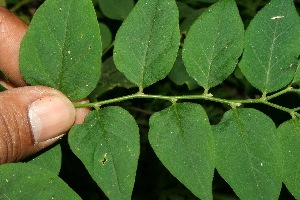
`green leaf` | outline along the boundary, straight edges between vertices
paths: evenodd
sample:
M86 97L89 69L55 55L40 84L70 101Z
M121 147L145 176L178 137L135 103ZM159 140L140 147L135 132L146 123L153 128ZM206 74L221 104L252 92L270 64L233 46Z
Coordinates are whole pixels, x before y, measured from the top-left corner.
M300 39L299 35L300 29L300 19L294 5L293 0L272 0L269 4L264 7L260 12L258 12L247 28L245 36L245 50L240 65L242 72L251 84L265 94L279 90L291 82L294 76L300 52Z
M128 17L124 22L118 31L115 39L114 60L117 67L130 81L134 83L142 89L166 77L170 71L176 59L180 38L178 20L178 10L174 0L139 0L138 2Z
M122 87L128 89L136 86L127 79L121 72L117 70L112 57L110 57L104 61L102 67L102 71L101 78L97 86L93 92L89 95L89 99L92 101L97 101L97 98L103 94L104 93L115 88L116 87Z
M178 85L181 85L186 84L190 91L191 90L192 90L199 87L199 86L196 81L189 76L184 66L181 55L181 50L178 54L177 58L172 69L169 74L168 77L171 81Z
M155 153L162 162L165 167L181 182L198 197L202 199L212 199L212 184L214 169L214 141L212 132L207 115L202 107L198 104L186 103L176 104L162 111L156 113L151 116L150 121L149 141Z
M182 21L180 25L180 29L181 33L186 34L189 30L191 26L199 17L199 16L203 14L206 9L207 8L203 8L195 10L194 10L190 12L188 16Z
M183 56L183 60L190 76L194 78L202 87L207 90L219 84L233 72L236 66L237 61L241 54L243 49L243 37L244 31L243 24L238 11L236 4L234 0L222 0L207 9L195 22L190 29L184 43Z
M300 150L300 123L299 119L294 119L285 122L279 126L278 131L278 133L280 140L282 152L283 164L283 181L286 186L291 193L296 199L300 199L300 164L299 160Z
M139 154L139 131L136 123L133 117L125 110L119 107L107 107L96 111L91 112L86 118L84 124L73 126L69 134L69 143L72 150L75 154L83 163L93 178L110 200L124 200L131 199L131 194L133 189Z
M83 1L73 0L64 1L56 0L47 0L37 11L34 16L28 30L25 35L22 42L20 52L20 68L22 75L27 82L32 85L46 85L57 89L63 92L72 100L79 100L85 98L95 87L100 77L101 53L101 43L99 27L93 6L91 0L81 0Z
M293 81L293 83L298 82L300 82L300 60L299 58L298 62L295 75Z
M5 87L0 84L0 92L5 91L7 89Z
M49 171L31 164L25 163L15 163L11 164L6 164L0 165L0 189L0 199L29 199L33 200L50 199L81 199L72 189L55 174Z
M101 33L102 49L105 50L112 42L112 35L109 28L108 27L108 26L103 23L99 23L99 25L101 32Z
M176 4L178 8L179 12L179 17L180 19L188 17L191 13L192 11L193 13L194 9L186 4L186 3L180 1L176 1Z
M278 199L281 188L281 175L280 148L275 125L269 117L257 110L256 109L235 109L227 111L224 115L220 123L213 128L215 136L215 145L216 167L221 176L227 181L239 198L248 200L269 199L271 200Z
M100 8L104 15L108 17L109 18L117 20L122 20L126 19L126 18L134 6L134 1L132 0L98 0Z
M194 1L198 2L196 1L200 2L209 3L214 3L220 1L218 0L192 0Z
M38 155L31 159L28 163L33 164L48 170L56 174L57 175L59 174L61 166L62 158L61 148L59 144L58 144L53 147L42 152Z

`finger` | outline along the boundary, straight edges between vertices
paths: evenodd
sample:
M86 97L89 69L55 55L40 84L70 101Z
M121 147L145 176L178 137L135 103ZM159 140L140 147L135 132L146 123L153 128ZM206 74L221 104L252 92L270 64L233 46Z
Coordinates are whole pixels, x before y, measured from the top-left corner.
M0 69L7 77L11 82L18 86L22 86L26 85L25 81L22 79L19 68L19 61L18 63L20 44L22 39L27 29L27 25L16 16L9 11L2 7L0 7Z
M75 124L81 124L83 123L85 118L91 110L90 108L78 108L77 107L76 112ZM81 101L73 102L74 103L81 103L79 104L89 103L89 100L87 99L85 99Z
M24 87L12 89L0 93L0 163L12 162L20 160L56 142L63 134L67 132L74 123L75 119L75 109L73 105L64 94L52 88L41 86L28 86Z
M78 108L77 107L76 112L75 124L81 124L83 123L85 118L91 110L90 108ZM16 88L16 86L5 80L0 78L0 85L9 90L10 89ZM85 99L81 101L72 102L75 103L79 103L84 104L82 103L87 103L90 101L87 99Z

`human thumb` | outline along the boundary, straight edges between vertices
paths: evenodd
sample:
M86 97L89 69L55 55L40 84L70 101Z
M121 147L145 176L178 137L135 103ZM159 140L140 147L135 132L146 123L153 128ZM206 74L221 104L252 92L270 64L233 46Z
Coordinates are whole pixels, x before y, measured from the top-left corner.
M71 101L62 93L52 88L41 86L27 86L25 87L15 88L0 93L0 163L15 162L27 157L52 144L67 132L74 123L75 119L75 109Z

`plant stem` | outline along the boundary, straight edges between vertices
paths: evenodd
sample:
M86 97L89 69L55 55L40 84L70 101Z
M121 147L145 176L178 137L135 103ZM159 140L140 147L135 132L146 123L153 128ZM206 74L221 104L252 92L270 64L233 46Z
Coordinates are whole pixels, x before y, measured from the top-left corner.
M114 41L112 41L112 42L107 48L103 50L102 55L103 57L114 45Z
M78 104L74 104L75 108L90 107L96 108L98 109L103 105L115 103L127 100L136 99L156 99L165 100L169 101L173 103L177 102L179 100L206 100L220 103L227 104L233 108L239 107L243 104L250 104L259 103L264 104L289 113L293 117L300 117L299 113L296 112L300 110L300 107L292 109L288 108L270 102L268 101L272 99L288 92L300 92L298 89L294 89L290 86L282 90L269 96L265 95L261 98L257 99L239 99L231 100L218 98L214 97L210 94L193 95L173 96L154 95L150 94L145 94L140 91L134 94L102 101L90 103Z
M19 2L14 5L10 10L11 12L15 12L21 8L23 6L32 2L34 0L23 0Z
M259 99L236 100L230 100L218 98L211 96L203 94L204 95L194 95L174 96L169 96L155 95L140 93L141 92L134 94L116 98L97 102L91 103L79 104L75 104L76 109L77 108L84 107L97 107L108 104L124 101L126 100L142 98L147 99L156 99L167 100L172 102L176 102L178 100L191 100L200 99L212 101L222 103L226 103L224 104L239 106L240 104L251 103L263 103L263 100Z
M294 89L290 86L272 95L266 97L266 100L270 100L274 98L279 96L288 92L294 91L296 89Z

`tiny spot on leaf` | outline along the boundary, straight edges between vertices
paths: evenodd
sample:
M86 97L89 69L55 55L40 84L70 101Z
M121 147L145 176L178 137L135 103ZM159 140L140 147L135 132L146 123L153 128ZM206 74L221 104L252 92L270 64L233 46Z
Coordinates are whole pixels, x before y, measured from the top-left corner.
M106 163L107 159L107 153L105 153L102 160L101 161L102 165L104 165Z
M283 16L275 16L271 18L272 20L276 19L280 19L285 17Z

